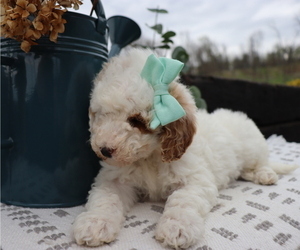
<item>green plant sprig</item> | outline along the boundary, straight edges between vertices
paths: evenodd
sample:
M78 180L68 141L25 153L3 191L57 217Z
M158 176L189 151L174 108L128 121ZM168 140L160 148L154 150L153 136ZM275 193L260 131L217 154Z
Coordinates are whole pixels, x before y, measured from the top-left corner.
M158 23L158 15L161 14L168 14L168 11L164 9L160 9L159 7L155 8L150 8L146 9L148 10L155 13L155 21L153 26L146 24L148 27L154 31L153 34L152 47L150 48L154 50L157 49L167 49L165 50L171 49L171 44L174 44L174 41L172 39L176 36L176 32L172 31L167 31L163 33L163 25L160 23ZM182 62L186 65L187 62L189 60L189 56L185 49L181 46L177 46L173 51L172 56L173 59L176 59ZM159 34L161 38L161 44L156 46L155 43L156 34ZM183 70L183 72L187 70L186 66Z

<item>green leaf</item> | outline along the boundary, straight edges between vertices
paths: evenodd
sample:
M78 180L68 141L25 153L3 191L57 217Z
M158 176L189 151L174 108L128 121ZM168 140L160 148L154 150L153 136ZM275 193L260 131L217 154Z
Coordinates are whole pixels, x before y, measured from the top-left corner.
M183 47L179 46L177 47L173 50L172 57L174 59L176 59L184 63L185 63L189 60L189 56L185 49Z
M184 64L184 66L182 70L181 69L181 74L185 74L189 72L191 67L187 64Z
M162 24L157 24L153 26L146 25L148 26L148 27L154 30L159 34L163 33L162 32L163 26Z
M173 43L171 44L175 43L170 39L165 39L161 42L164 43Z
M193 85L189 87L190 92L191 92L195 99L197 98L201 98L201 94L200 90L197 86Z
M170 49L170 46L166 44L166 45L157 46L156 48L165 49Z
M198 99L195 99L195 102L198 109L207 109L207 105L204 99L200 98L196 98Z
M149 11L157 13L166 14L168 13L168 11L164 9L153 9L147 8Z
M172 31L169 31L165 33L161 36L166 39L172 37L176 36L176 33Z
M193 85L189 87L189 89L194 98L197 108L202 109L207 109L207 105L204 99L201 98L201 94L200 90L197 86Z

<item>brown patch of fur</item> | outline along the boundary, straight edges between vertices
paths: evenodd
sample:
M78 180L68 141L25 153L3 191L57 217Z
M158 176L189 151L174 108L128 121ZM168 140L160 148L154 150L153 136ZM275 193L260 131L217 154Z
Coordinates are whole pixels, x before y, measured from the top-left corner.
M196 107L193 98L183 85L175 83L172 83L170 91L170 94L175 97L182 106L186 112L186 115L180 119L167 125L162 127L162 131L160 135L161 145L162 160L165 162L169 162L180 159L185 152L189 145L192 143L193 137L196 132L196 122L195 117Z
M148 124L142 116L141 114L134 114L128 118L128 122L129 122L131 126L139 129L141 133L148 134L152 133L153 132L148 126Z

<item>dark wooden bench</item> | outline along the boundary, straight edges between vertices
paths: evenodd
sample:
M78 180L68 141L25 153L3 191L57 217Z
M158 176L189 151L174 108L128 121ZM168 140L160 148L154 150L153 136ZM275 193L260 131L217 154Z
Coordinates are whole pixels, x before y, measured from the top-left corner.
M274 85L262 83L258 83L240 80L223 79L212 77L205 77L186 75L182 75L182 81L187 85L195 85L201 90L202 98L206 101L208 113L218 108L225 108L237 111L243 111L255 122L263 134L266 138L273 134L282 135L287 141L300 142L300 88L280 85Z

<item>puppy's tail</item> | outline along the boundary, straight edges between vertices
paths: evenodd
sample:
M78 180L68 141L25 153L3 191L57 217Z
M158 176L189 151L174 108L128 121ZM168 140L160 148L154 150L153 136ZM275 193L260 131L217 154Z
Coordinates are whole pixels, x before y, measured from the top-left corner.
M300 167L299 165L293 164L290 165L282 163L274 162L270 162L269 165L277 174L287 174L295 170Z

